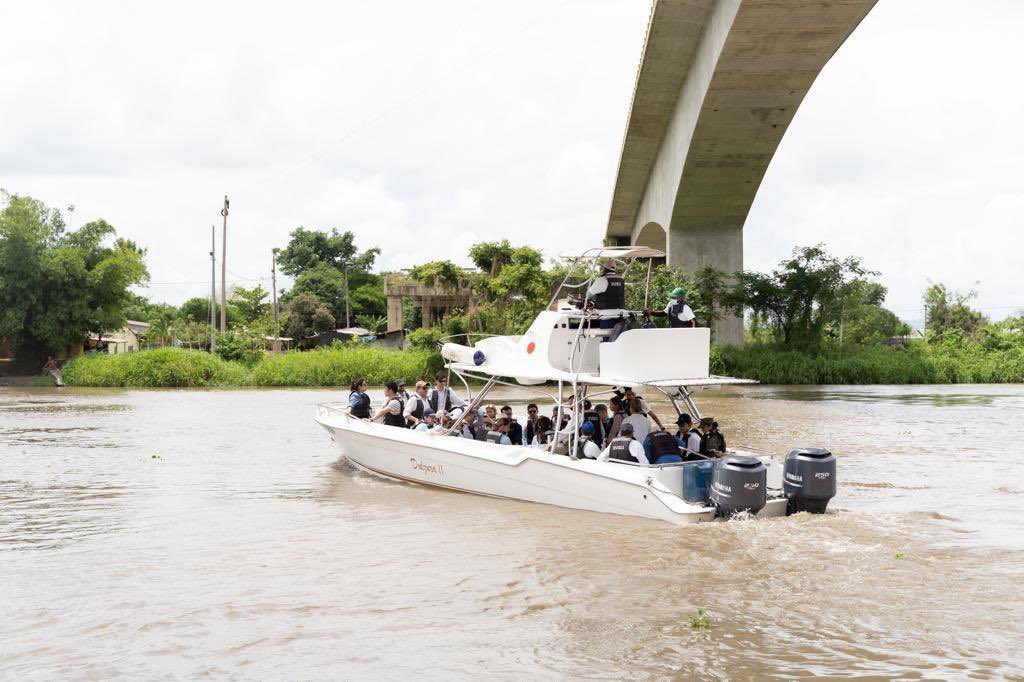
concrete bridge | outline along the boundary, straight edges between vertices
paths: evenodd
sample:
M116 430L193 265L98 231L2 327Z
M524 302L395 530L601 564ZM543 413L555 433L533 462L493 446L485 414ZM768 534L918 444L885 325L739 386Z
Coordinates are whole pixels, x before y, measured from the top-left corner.
M743 224L768 166L798 107L823 67L874 5L877 0L654 0L622 149L607 230L612 244L641 244L665 251L669 262L691 272L709 264L730 273L743 268ZM730 317L716 325L716 341L742 342L742 320Z

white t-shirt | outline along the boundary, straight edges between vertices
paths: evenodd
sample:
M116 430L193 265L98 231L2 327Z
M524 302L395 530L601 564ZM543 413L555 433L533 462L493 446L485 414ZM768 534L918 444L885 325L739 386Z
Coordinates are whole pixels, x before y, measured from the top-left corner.
M601 453L600 447L589 438L583 442L583 452L584 456L595 459L599 457Z
M386 399L385 403L382 407L382 409L387 409L390 414L394 415L398 415L402 413L401 402L397 398L393 398L389 400Z
M624 419L622 423L629 423L633 425L634 431L633 437L638 441L642 443L647 437L651 430L651 425L649 420L645 414L632 414Z
M692 432L687 437L686 444L687 442L687 451L697 454L700 454L700 449L701 437L698 433Z
M690 307L685 302L677 313L678 320L684 323L694 319L695 315ZM671 300L664 311L667 316L670 312L673 304Z
M648 464L649 462L642 444L634 439L629 443L629 453L637 459L638 463L643 464ZM597 458L601 461L608 461L610 456L610 445L599 454L601 455Z
M427 400L428 407L432 399L436 400L437 405L435 412L440 413L444 411L450 412L453 408L460 407L465 407L466 403L453 391L450 388L439 392L436 388L432 388L428 393ZM438 397L434 398L435 394ZM447 400L445 396L448 396Z
M597 295L605 292L608 287L608 279L603 275L595 279L595 280L587 290L585 295L587 299L593 298Z

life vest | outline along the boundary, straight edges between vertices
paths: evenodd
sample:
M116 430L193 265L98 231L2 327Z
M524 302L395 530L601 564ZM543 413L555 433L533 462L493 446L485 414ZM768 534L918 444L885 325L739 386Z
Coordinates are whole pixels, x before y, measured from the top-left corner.
M433 388L428 395L428 402L431 408L435 413L439 411L439 393L437 389ZM445 401L442 409L448 410L451 405L450 389L446 387L444 390L445 394Z
M630 453L630 445L633 440L631 437L620 436L613 439L609 446L609 457L618 460L638 463L638 459Z
M726 445L724 437L719 431L710 431L704 439L704 445L708 451L714 450L721 452L725 451Z
M351 413L353 416L361 419L370 417L370 397L365 392L360 394L354 391L350 393L350 399L353 394L358 396L359 401L356 405L352 405Z
M693 326L697 326L697 322L696 317L689 321L684 322L678 319L678 314L682 311L682 306L686 305L685 302L681 303L677 301L673 301L670 305L668 311L668 316L669 326L675 328L687 328Z
M670 454L675 455L679 455L680 451L677 443L674 437L666 431L662 430L651 433L651 454L650 461L655 463L660 456Z
M418 394L411 398L416 400L416 407L411 411L411 415L418 421L422 421L425 410L425 405L423 400ZM409 428L415 428L415 423Z
M595 309L604 310L625 309L625 284L624 277L616 275L604 275L608 284L606 290L595 295L593 299Z
M585 447L588 442L591 442L589 438L580 437L577 441L576 448L576 454L578 459L589 458L594 459L585 454Z
M478 425L473 428L474 438L479 441L485 441L489 433L489 428L488 430L481 421Z
M390 426L405 427L406 422L403 415L404 407L404 402L398 397L391 399L399 402L399 411L398 415L387 412L384 416L383 423ZM391 400L387 402L390 404Z
M486 433L485 440L491 443L500 444L501 439L504 434L499 431L491 430Z

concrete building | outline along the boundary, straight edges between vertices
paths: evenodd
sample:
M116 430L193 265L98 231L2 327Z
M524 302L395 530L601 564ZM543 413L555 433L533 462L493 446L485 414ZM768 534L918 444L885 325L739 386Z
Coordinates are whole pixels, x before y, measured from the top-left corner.
M429 286L410 277L405 272L387 273L384 279L384 291L387 298L387 328L388 332L404 329L403 300L407 299L421 311L422 327L430 327L454 309L470 310L474 303L472 290L468 287L442 286Z
M606 233L612 244L639 244L666 251L669 265L679 265L690 273L709 264L729 273L743 269L743 225L768 166L799 105L824 66L871 9L877 0L654 0L622 149ZM716 340L737 343L742 341L742 320L731 316L716 325Z

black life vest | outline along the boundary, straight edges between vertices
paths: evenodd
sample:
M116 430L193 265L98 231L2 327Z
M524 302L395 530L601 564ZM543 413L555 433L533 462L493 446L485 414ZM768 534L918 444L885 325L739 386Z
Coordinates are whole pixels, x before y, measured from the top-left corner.
M481 422L474 428L474 436L475 440L481 441L485 441L489 433L489 429Z
M673 328L684 328L698 325L695 317L690 321L684 322L679 320L678 316L686 302L673 301L669 306L668 311L668 316L669 326Z
M438 405L439 403L439 393L437 389L433 388L428 395L428 402L431 408L435 413L439 411ZM451 406L451 402L450 389L446 387L444 390L445 396L444 409L447 411Z
M360 394L354 391L350 393L350 399L352 395L357 395L359 400L357 404L351 406L351 414L356 417L361 419L370 417L370 397L365 392Z
M578 459L588 458L591 459L595 459L585 454L585 447L588 442L591 442L589 438L580 437L577 441L576 448L576 454Z
M389 411L384 416L383 423L390 426L405 427L405 419L403 415L404 407L404 402L400 399L396 397L388 401L388 405L393 400L399 402L399 414L393 414Z
M604 275L608 284L606 290L595 295L593 300L595 308L601 310L625 309L625 286L624 277L616 275Z
M411 415L417 420L422 420L425 409L424 401L418 394L413 397L416 401L416 407L411 411ZM412 423L409 428L415 428L416 423Z
M651 461L654 462L661 456L670 454L675 455L679 455L680 451L677 443L674 437L665 430L656 431L651 434Z
M620 436L613 439L609 446L609 457L618 460L638 463L638 459L630 453L630 445L633 440L631 437Z
M486 433L485 440L491 443L500 444L501 439L504 434L499 431L491 430Z

